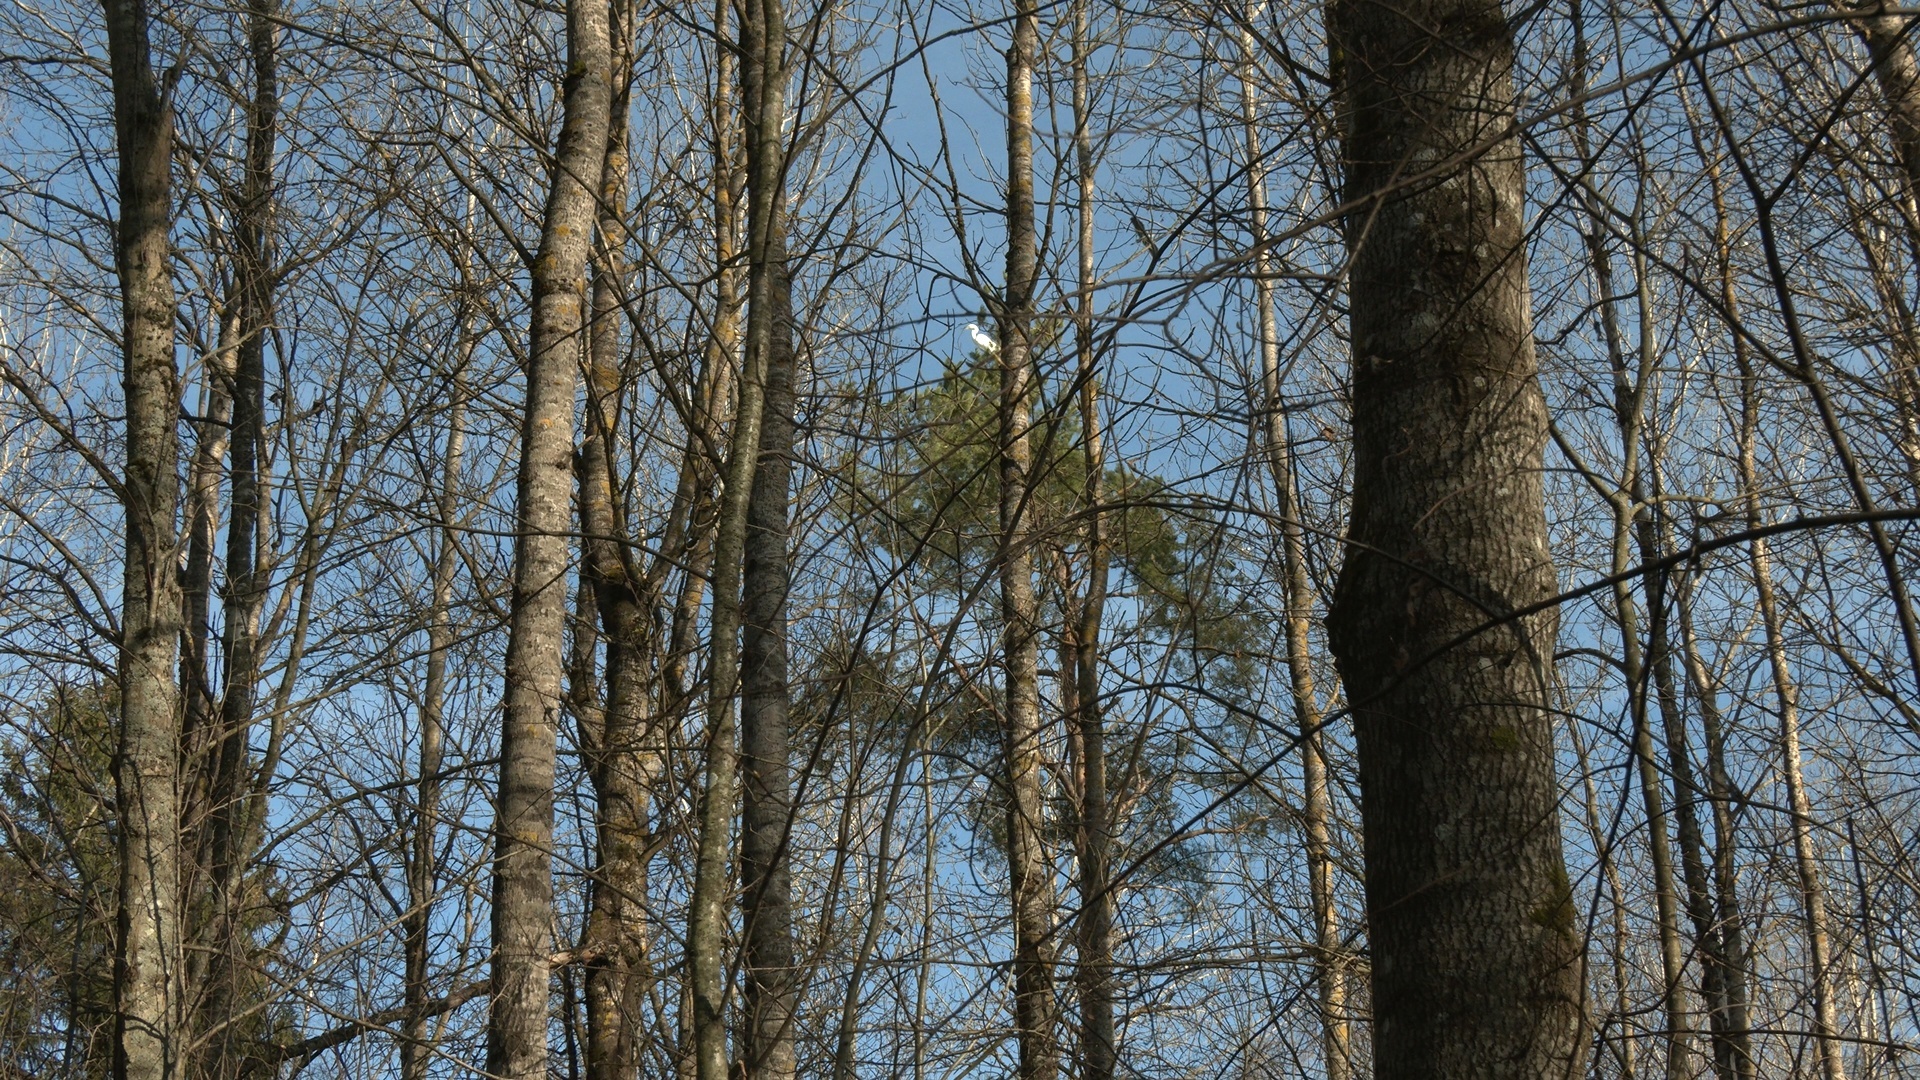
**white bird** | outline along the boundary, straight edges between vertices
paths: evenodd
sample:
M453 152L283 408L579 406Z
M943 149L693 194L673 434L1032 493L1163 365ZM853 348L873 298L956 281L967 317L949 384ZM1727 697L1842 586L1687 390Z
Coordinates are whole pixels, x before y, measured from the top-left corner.
M981 329L977 324L969 323L967 329L975 345L981 350L990 354L997 354L999 350L999 344L993 337Z

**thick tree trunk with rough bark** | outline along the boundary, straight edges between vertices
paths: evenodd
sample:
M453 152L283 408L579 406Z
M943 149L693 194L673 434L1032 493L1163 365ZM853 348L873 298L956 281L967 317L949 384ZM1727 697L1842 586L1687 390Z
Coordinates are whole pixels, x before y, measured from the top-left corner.
M551 870L556 732L561 694L572 513L574 403L582 335L585 283L609 119L610 77L609 13L605 0L570 0L567 6L568 59L560 130L539 248L532 269L532 311L517 501L518 512L496 821L492 919L494 949L486 1063L487 1072L507 1080L543 1080L546 1075L552 912Z
M1001 390L999 410L999 570L1005 688L1004 778L1008 809L1007 848L1015 942L1013 969L1020 1080L1050 1080L1057 1075L1056 1012L1053 990L1052 869L1043 842L1045 803L1041 765L1037 609L1033 580L1033 522L1030 437L1037 254L1033 182L1033 79L1039 35L1038 7L1022 1L1015 11L1012 42L1007 52L1007 135L1008 165L1006 282L998 313Z
M1335 0L1329 21L1344 72L1355 470L1350 544L1328 623L1358 740L1375 1016L1376 1077L1576 1077L1583 1071L1581 928L1562 854L1551 708L1557 618L1549 612L1507 622L1448 649L1455 637L1498 615L1551 596L1556 585L1544 513L1542 466L1547 416L1536 376L1525 262L1523 160L1513 128L1512 35L1500 4L1491 0Z
M171 107L150 66L147 10L142 0L107 0L104 4L114 101L119 207L115 257L121 292L123 383L126 418L125 471L120 492L126 533L119 664L120 726L114 760L119 871L114 962L114 1074L117 1080L176 1080L185 1070L179 787L180 697L174 678L182 603L176 556L179 382L174 356L175 303L169 255Z
M794 435L794 327L785 231L786 28L781 0L749 0L744 9L742 71L749 216L749 296L766 310L749 309L748 350L765 356L749 358L749 366L765 371L763 418L745 539L742 681L742 809L740 873L744 935L745 1025L738 1041L748 1080L791 1080L796 1071L794 1022L798 996L791 889L790 844L793 810L790 782L787 597L790 585L788 508Z

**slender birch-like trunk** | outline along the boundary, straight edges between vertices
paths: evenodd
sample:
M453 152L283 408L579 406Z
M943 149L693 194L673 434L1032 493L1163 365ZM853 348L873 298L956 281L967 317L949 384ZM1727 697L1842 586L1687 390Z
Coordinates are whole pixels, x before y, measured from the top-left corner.
M1086 479L1084 497L1087 586L1069 616L1078 622L1071 628L1072 664L1062 663L1061 681L1072 684L1067 718L1079 751L1079 861L1078 980L1081 1009L1081 1047L1083 1080L1112 1080L1118 1061L1112 945L1113 900L1110 884L1111 823L1108 802L1104 714L1100 696L1101 634L1109 582L1107 522L1103 512L1105 460L1093 313L1096 168L1091 127L1089 0L1074 0L1070 14L1074 145L1077 180L1077 297L1075 314L1075 344Z
M1033 574L1033 522L1030 431L1033 388L1032 340L1036 298L1037 264L1033 177L1033 80L1039 36L1038 5L1020 0L1014 12L1012 41L1007 52L1007 247L1005 288L999 302L999 567L1004 673L1004 789L1008 810L1006 838L1014 937L1013 969L1019 1080L1053 1080L1059 1071L1053 986L1052 867L1045 850L1038 673L1038 632Z
M224 676L209 772L208 814L200 844L211 893L211 923L195 936L196 947L207 951L207 986L196 989L201 1012L195 1033L213 1040L198 1051L206 1076L237 1076L245 1050L242 1031L231 1022L242 991L236 984L244 969L244 883L249 857L252 764L250 743L262 657L260 621L267 594L267 482L265 476L265 355L274 319L272 222L275 184L273 167L279 109L276 0L248 0L247 27L253 93L246 111L246 150L239 205L235 212L236 276L239 323L232 390L228 467L230 502L222 599Z
M1330 857L1330 806L1321 718L1311 667L1310 624L1313 594L1307 575L1304 529L1280 375L1280 346L1275 284L1268 238L1266 173L1258 131L1258 103L1254 86L1255 44L1246 24L1240 30L1242 122L1252 229L1261 379L1261 436L1280 521L1287 663L1296 726L1300 736L1304 801L1302 808L1310 898L1315 932L1315 981L1322 1033L1322 1054L1328 1080L1345 1080L1351 1071L1351 1043L1347 1017L1345 974ZM1250 24L1257 9L1249 8L1245 21Z
M1781 767L1786 790L1803 928L1808 952L1809 978L1819 1065L1823 1080L1846 1080L1836 1007L1831 940L1825 890L1813 844L1811 806L1805 783L1800 738L1799 697L1785 645L1785 630L1772 579L1770 546L1764 537L1756 537L1748 543L1749 568L1756 591L1779 723ZM1745 526L1750 532L1765 524L1760 504L1756 441L1759 425L1760 392L1755 371L1743 351L1741 355L1742 409L1739 450Z
M404 1016L400 1046L402 1080L425 1080L431 1056L427 1027L431 951L430 930L437 875L437 841L445 738L444 715L448 658L454 639L450 610L452 589L459 563L455 522L459 509L461 463L464 447L467 400L464 367L471 354L471 332L462 318L462 368L454 375L442 472L435 503L440 535L433 570L426 632L428 648L425 680L420 707L419 775L416 783L414 825L408 857L408 912L402 923L405 958Z
M507 1080L545 1080L553 910L551 871L556 737L561 698L572 519L574 401L581 348L586 281L609 120L611 54L606 0L569 0L567 7L567 69L563 92L563 114L538 250L531 272L533 297L517 495L517 534L509 627L499 789L496 810L492 924L494 949L486 1061L487 1072Z
M708 740L696 840L695 870L687 944L696 1080L732 1080L727 1024L727 911L732 894L729 861L734 810L738 797L739 762L734 697L739 688L743 566L752 488L760 454L772 309L769 275L756 280L748 276L746 347L737 384L736 406L713 542L709 627ZM755 208L749 200L748 254L764 244L773 217L765 206Z
M591 717L581 716L590 782L594 791L595 863L583 942L587 1031L584 1066L588 1080L631 1080L641 1069L644 1009L652 980L647 902L650 785L661 769L648 694L656 667L648 647L655 586L637 567L629 517L619 495L617 453L625 375L621 341L627 275L628 119L635 37L633 5L616 0L610 13L614 75L611 112L599 193L597 246L593 272L586 425L579 456L579 508L584 534L583 574L591 588L606 649L604 705Z

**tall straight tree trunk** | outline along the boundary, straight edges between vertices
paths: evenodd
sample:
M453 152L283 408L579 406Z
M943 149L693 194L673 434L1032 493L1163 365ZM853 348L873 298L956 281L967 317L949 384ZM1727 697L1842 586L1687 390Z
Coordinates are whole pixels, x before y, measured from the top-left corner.
M748 366L765 372L763 418L745 535L742 683L742 811L740 873L744 933L745 1027L738 1042L748 1080L790 1080L795 1074L794 1021L798 995L793 928L790 861L793 809L789 770L789 709L787 599L790 586L788 504L794 436L794 331L785 226L786 25L781 0L750 0L744 7L742 72L749 217L749 296L767 310L750 309L748 345Z
M1086 479L1084 496L1087 587L1076 606L1077 625L1072 630L1072 667L1060 677L1074 682L1068 719L1080 753L1078 969L1084 1080L1112 1080L1118 1057L1112 951L1113 901L1110 884L1111 819L1108 804L1104 718L1100 697L1101 633L1108 587L1109 553L1103 507L1105 462L1093 313L1095 278L1095 160L1091 127L1089 0L1074 0L1072 7L1072 93L1077 184L1077 292L1075 340Z
M1714 826L1713 877L1713 913L1720 940L1723 969L1721 988L1724 998L1724 1039L1715 1043L1716 1069L1723 1077L1730 1072L1737 1080L1750 1080L1757 1075L1757 1063L1752 1051L1747 945L1739 894L1736 827L1733 808L1737 793L1726 763L1726 728L1718 706L1718 687L1701 654L1692 619L1690 579L1676 594L1681 640L1690 681L1699 704L1708 777L1708 795ZM1721 303L1731 326L1738 326L1740 307L1733 270L1729 217L1722 174L1716 162L1707 171L1715 220L1715 255ZM1730 343L1744 386L1751 377L1748 343L1742 334L1733 332Z
M113 1072L116 1080L174 1080L185 1075L179 768L181 704L174 671L181 626L181 594L176 563L180 387L174 356L175 303L169 256L171 107L150 66L148 13L142 0L104 0L114 106L119 214L114 258L121 291L125 467L121 496L126 534L119 664L120 724L113 762L117 816L116 845L119 875L116 905Z
M606 0L569 0L567 7L567 70L563 93L563 117L532 277L532 316L517 494L517 536L510 611L492 902L493 958L486 1069L503 1080L544 1080L546 1072L553 900L551 874L556 734L561 698L572 511L574 402L581 345L585 283L609 121L611 54Z
M1814 1033L1821 1076L1826 1080L1846 1080L1836 1008L1831 943L1825 893L1812 838L1813 824L1803 771L1797 687L1786 650L1784 625L1772 579L1770 546L1765 538L1757 537L1748 543L1749 567L1756 592L1780 727L1781 774L1785 783L1809 970L1810 994L1814 1011ZM1765 524L1761 509L1756 444L1760 423L1760 389L1751 359L1740 353L1742 398L1739 456L1746 528L1751 532Z
M580 513L585 536L583 572L591 586L606 647L606 697L597 728L582 733L594 795L595 863L585 935L586 1074L589 1080L631 1080L640 1070L646 997L651 984L649 930L646 915L649 783L659 770L647 694L654 669L648 650L653 590L635 565L629 518L617 491L617 441L625 375L619 330L625 317L628 154L628 120L635 30L632 4L617 0L611 7L614 85L599 199L598 249L594 269L586 428L580 451Z
M772 276L748 277L746 346L739 376L729 454L714 533L709 626L708 741L699 816L687 946L696 1080L731 1080L727 1024L727 912L732 893L729 872L730 843L739 772L734 696L739 687L743 564L752 491L760 454L770 336L773 318ZM774 218L769 205L754 205L750 197L747 244L750 261L755 251L763 251ZM724 27L726 7L719 8L719 25Z
M208 985L197 995L203 1012L196 1027L201 1035L217 1030L212 1042L201 1050L207 1076L234 1076L245 1048L242 1032L230 1022L241 991L235 983L244 969L244 886L252 786L250 743L257 682L262 661L259 626L268 584L263 555L267 503L261 463L265 450L265 350L273 319L272 209L274 196L273 158L278 129L277 10L274 0L249 0L247 22L253 93L246 112L246 152L240 202L235 214L236 278L240 321L233 382L229 460L230 504L222 601L224 671L203 850L212 892L212 924L197 945L209 952Z
M1329 18L1344 70L1355 471L1349 547L1329 619L1330 639L1354 714L1358 744L1375 1014L1376 1077L1573 1077L1583 1072L1582 942L1560 839L1552 721L1556 616L1550 612L1508 621L1436 656L1435 652L1488 618L1552 596L1556 585L1544 512L1542 469L1547 417L1536 374L1526 274L1523 159L1513 130L1512 33L1498 0L1335 0Z
M1007 52L1007 143L1008 157L1006 282L998 313L1001 386L999 410L999 578L1005 676L1004 781L1008 808L1007 847L1014 935L1015 1026L1019 1044L1018 1080L1053 1080L1058 1071L1051 934L1052 867L1045 851L1038 671L1038 631L1033 577L1030 437L1037 254L1033 182L1033 76L1039 36L1038 6L1021 0L1015 10L1012 41Z
M1701 653L1693 628L1690 582L1684 581L1676 593L1682 651L1690 683L1699 706L1707 772L1706 794L1713 824L1710 914L1719 937L1723 1021L1715 1026L1716 1074L1736 1080L1752 1080L1758 1073L1750 1043L1751 1020L1748 1002L1745 934L1738 889L1736 828L1733 811L1735 792L1726 764L1724 720L1717 705L1718 688Z
M220 518L219 500L230 438L233 382L240 321L238 296L231 296L219 314L216 347L206 361L194 455L188 474L184 520L187 553L181 576L183 626L179 681L183 698L182 745L186 760L198 760L203 754L218 706L211 670L211 603L214 557ZM196 793L201 770L192 770L183 778L182 817L184 828L203 817L204 793Z
M1644 266L1636 261L1635 277L1640 345L1631 363L1615 304L1616 288L1601 199L1591 189L1583 194L1589 220L1585 234L1613 382L1613 413L1621 447L1621 480L1614 488L1602 492L1613 509L1612 572L1618 579L1612 591L1621 638L1621 668L1628 695L1632 749L1647 826L1648 857L1653 874L1656 928L1661 964L1661 1006L1665 1019L1665 1075L1671 1080L1691 1077L1691 1041L1683 991L1686 948L1681 944L1669 820L1650 720L1649 690L1654 685L1647 655L1663 653L1650 634L1643 638L1643 618L1628 573L1636 557L1646 560L1649 521L1642 461L1645 394L1657 361ZM1593 164L1584 105L1575 106L1575 138L1588 173ZM1574 93L1583 94L1586 51L1578 3L1574 4L1576 70L1582 73ZM1650 606L1660 603L1653 595L1654 575L1642 575ZM1654 605L1653 621L1660 626L1663 613ZM1669 671L1662 686L1672 684Z
M1285 606L1284 622L1289 680L1301 748L1307 868L1315 936L1315 980L1322 1032L1322 1054L1328 1080L1346 1080L1351 1071L1351 1050L1338 915L1333 896L1333 865L1330 853L1330 806L1321 718L1313 680L1310 635L1312 592L1306 569L1305 535L1280 376L1280 342L1271 254L1268 249L1267 186L1258 130L1258 104L1254 87L1255 47L1250 27L1257 8L1250 7L1240 30L1242 119L1255 256L1254 267L1262 385L1259 412L1264 421L1261 433L1280 518Z
M405 960L404 1015L400 1047L401 1080L425 1080L432 1053L427 1033L432 909L437 873L437 834L445 737L444 713L448 657L454 638L450 615L452 587L459 562L455 523L458 510L466 412L465 366L472 353L471 331L462 317L462 368L454 376L446 445L435 506L440 535L432 575L427 627L428 656L420 710L419 776L416 783L414 828L408 857L408 913L402 923Z
M741 332L744 290L741 285L739 205L744 181L737 153L734 64L734 51L727 36L732 0L715 0L713 25L715 38L710 114L713 137L712 203L716 302L704 349L698 388L693 395L675 505L686 510L671 520L661 546L685 571L671 610L660 683L662 725L677 723L694 690L686 676L699 638L698 616L713 570L723 524L729 508L740 504L728 494L740 490L731 475L717 498L712 491L714 481L743 459L723 459L719 446L738 447L742 432L727 443L724 434L730 400L736 413L740 407L737 350ZM677 996L680 1016L675 1076L687 1080L726 1066L725 1034L701 1018L705 1002L723 1003L723 959L716 951L724 941L724 898L707 896L725 885L725 834L716 853L706 841L710 814L724 819L731 809L731 794L724 809L703 800L699 813L695 858L696 889L702 872L721 876L690 905L687 974ZM727 738L725 704L709 699L708 712L710 738L703 787L710 792L715 782L731 786L727 761L714 759L712 750ZM727 662L734 639L714 636L708 623L714 663ZM737 618L737 610L715 593L715 618ZM712 987L712 998L695 991L702 979ZM717 1052L718 1060L703 1059L702 1051Z

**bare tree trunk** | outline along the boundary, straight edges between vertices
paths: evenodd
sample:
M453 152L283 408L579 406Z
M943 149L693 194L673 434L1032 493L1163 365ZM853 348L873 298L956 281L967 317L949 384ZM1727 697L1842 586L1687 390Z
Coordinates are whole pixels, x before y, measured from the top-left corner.
M662 546L686 569L671 612L662 672L662 724L673 723L691 701L687 671L698 640L698 616L714 566L724 524L744 518L727 516L738 503L731 495L742 490L728 466L741 464L741 432L733 433L730 461L717 460L730 399L735 398L734 411L758 404L748 396L736 370L741 318L738 224L742 176L737 164L732 43L726 38L732 2L717 0L714 9L715 54L711 114L713 137L713 217L715 232L716 299L698 390L694 395L676 502L687 510L670 521ZM687 973L678 996L680 1016L676 1075L682 1080L723 1075L727 1061L721 1010L724 1004L723 963L726 864L725 833L710 841L709 820L725 822L731 811L731 764L713 755L731 751L729 703L711 698L729 691L712 689L708 703L709 741L695 844L696 894L690 906ZM723 637L709 624L712 663L737 662L732 630ZM738 607L723 602L715 580L715 618L738 618ZM718 783L727 792L725 806L715 807L709 797ZM717 500L710 493L713 481L724 473L727 479ZM722 685L709 666L710 688ZM716 878L702 886L701 873ZM737 604L738 574L732 576Z
M1513 130L1512 36L1500 4L1489 0L1336 0L1331 15L1334 43L1344 60L1355 464L1351 542L1328 624L1358 736L1375 1013L1376 1077L1573 1077L1583 1072L1582 945L1560 840L1551 716L1556 615L1516 618L1436 655L1463 631L1555 593L1541 477L1547 416L1536 376L1526 274L1523 158Z
M1808 954L1811 998L1814 1009L1814 1031L1823 1080L1846 1080L1834 998L1831 947L1825 893L1812 840L1813 822L1803 773L1799 731L1798 692L1785 647L1783 620L1774 590L1769 545L1763 537L1749 542L1749 566L1757 595L1780 725L1782 772L1787 791L1790 824ZM1751 532L1765 523L1761 515L1755 445L1759 423L1759 386L1751 365L1741 354L1742 404L1739 456L1746 528Z
M182 572L182 648L179 681L183 698L182 745L184 761L197 761L202 757L218 705L211 674L211 601L214 555L220 518L219 498L231 433L232 387L239 332L238 297L232 297L218 315L217 343L213 354L207 358L194 457L189 469L184 517L187 555ZM191 769L182 780L182 827L189 829L204 816L205 792L197 791L203 770Z
M421 734L414 825L408 864L408 912L402 924L405 944L405 1012L401 1044L401 1080L425 1080L431 1056L427 1036L431 914L437 875L437 834L445 737L444 712L448 655L454 638L449 612L452 588L459 561L455 525L459 502L461 466L465 435L466 402L465 365L471 353L470 331L462 318L462 368L454 374L447 438L436 505L440 537L433 570L427 625L428 657L420 711Z
M582 332L585 284L609 120L611 58L605 0L569 0L567 7L567 74L564 82L563 115L538 253L532 268L533 303L517 498L518 526L506 666L506 689L496 821L492 919L494 948L486 1068L505 1080L544 1080L546 1075L552 916L551 860L556 735L561 696L571 513L574 400Z
M1716 1025L1716 1073L1739 1080L1753 1080L1758 1070L1751 1050L1745 939L1740 903L1736 862L1737 849L1733 811L1734 788L1726 766L1724 721L1717 706L1717 689L1694 637L1689 586L1683 583L1676 596L1683 654L1700 711L1707 768L1707 794L1714 830L1712 861L1712 917L1719 936L1723 1021Z
M1110 886L1111 823L1108 802L1103 704L1100 699L1101 633L1108 587L1109 556L1103 507L1105 462L1093 317L1095 239L1095 160L1091 134L1090 35L1088 0L1074 0L1072 7L1072 93L1077 174L1078 286L1075 344L1086 474L1085 488L1087 587L1076 606L1071 669L1063 662L1062 681L1073 683L1068 719L1079 750L1079 864L1078 978L1081 1008L1081 1046L1084 1080L1112 1080L1118 1063L1112 949L1113 899Z
M1920 198L1920 71L1910 31L1914 16L1883 0L1834 0L1835 8L1847 16L1866 46L1887 118L1894 147L1908 182L1908 214L1916 213L1915 200ZM1909 222L1909 228L1920 230L1920 220Z
M1655 361L1644 265L1635 265L1640 335L1637 364L1631 364L1614 301L1616 290L1601 201L1589 190L1583 199L1590 219L1585 235L1613 379L1613 411L1622 454L1619 484L1603 493L1613 509L1612 571L1619 579L1612 590L1621 637L1621 670L1628 694L1632 749L1647 826L1648 852L1654 880L1656 925L1661 961L1661 1005L1665 1019L1665 1073L1669 1080L1684 1080L1692 1074L1689 1026L1683 995L1686 950L1681 942L1669 823L1662 780L1650 725L1648 645L1631 579L1625 577L1637 556L1646 559L1647 506L1642 461L1644 395ZM1589 172L1592 166L1584 107L1575 108L1575 137ZM1576 68L1585 72L1584 34L1576 29ZM1653 604L1653 575L1642 576ZM1579 6L1574 7L1575 27L1580 27ZM1663 615L1656 607L1652 616L1657 623ZM1574 92L1583 93L1584 78Z
M1613 1014L1622 1029L1614 1045L1620 1080L1634 1080L1637 1074L1637 1040L1630 1025L1633 1012L1628 999L1629 971L1633 968L1627 954L1630 935L1627 923L1627 907L1618 867L1600 812L1590 756L1578 724L1569 724L1567 730L1581 774L1587 830L1602 876L1606 882L1612 937L1611 947L1607 951L1614 979ZM1604 1043L1608 1042L1605 1031L1608 1021L1603 1020L1597 1037Z
M126 531L119 666L120 730L114 757L119 872L114 961L114 1075L117 1080L177 1080L185 1071L179 786L180 701L174 670L181 625L181 596L176 560L179 379L173 355L175 303L169 254L171 107L150 66L147 10L142 0L104 0L116 128L119 215L115 256L121 292L123 384L126 424L125 473L121 495Z
M733 699L739 683L743 564L752 492L760 451L772 320L771 276L749 277L746 340L725 479L714 533L709 626L708 742L696 844L695 878L689 912L688 963L691 986L696 1080L731 1080L725 1008L728 995L726 955L730 840L738 783L737 740ZM774 218L769 206L755 203L750 194L748 225L749 259L765 245Z
M627 234L628 116L635 31L632 4L617 1L612 7L614 87L599 199L599 245L594 270L586 429L580 452L580 513L585 536L583 573L592 586L606 643L606 698L597 729L583 732L594 799L596 857L585 937L586 1073L590 1080L631 1080L641 1069L644 1008L651 982L649 928L646 915L649 783L660 771L647 693L654 669L648 648L654 590L635 565L630 523L620 496L616 466L620 410L626 381L620 339L627 274L624 252Z
M1254 84L1255 45L1250 28L1254 12L1250 9L1240 29L1242 126L1248 166L1248 192L1255 248L1254 267L1262 385L1260 406L1267 465L1278 502L1282 547L1285 633L1289 679L1301 749L1304 802L1302 809L1310 898L1315 931L1315 980L1322 1032L1322 1052L1328 1080L1346 1080L1352 1070L1344 969L1330 855L1330 806L1321 718L1312 677L1310 630L1312 592L1306 569L1305 535L1280 376L1280 346L1275 284L1268 242L1266 171L1258 135L1258 106Z
M1685 661L1701 714L1708 775L1708 795L1714 824L1715 842L1713 856L1714 917L1720 940L1725 1021L1715 1028L1725 1035L1715 1043L1716 1071L1723 1076L1730 1074L1737 1080L1750 1080L1757 1075L1757 1064L1751 1048L1748 961L1737 874L1737 843L1733 811L1735 791L1726 763L1725 728L1716 700L1719 689L1705 664L1693 631L1690 583L1678 591L1677 602ZM1734 284L1728 215L1722 178L1717 162L1707 169L1715 220L1715 250L1721 302L1731 325L1738 325L1740 307ZM1751 378L1747 343L1741 333L1731 334L1731 346L1743 381Z
M207 986L199 989L199 1034L214 1036L199 1052L209 1077L236 1076L245 1045L244 1033L230 1022L243 990L236 984L246 965L243 923L252 780L249 744L261 658L260 621L268 587L264 553L268 507L261 463L265 452L265 350L273 319L272 207L274 196L273 157L278 129L277 12L274 0L249 0L247 26L254 93L247 106L246 155L240 200L235 215L235 269L240 321L233 382L229 460L230 504L222 600L224 673L209 792L209 814L201 844L211 890L212 922L195 941L208 954Z
M794 436L794 329L785 227L786 25L781 0L751 0L744 6L742 70L748 179L750 301L766 309L749 308L748 366L765 372L763 418L745 535L742 689L742 814L740 870L744 934L745 1018L740 1045L745 1076L752 1080L790 1080L795 1074L794 1021L798 992L793 935L790 858L793 809L789 773L789 711L787 597L790 588L788 504Z
M1033 75L1039 35L1038 8L1028 0L1018 0L1007 57L1008 161L1006 282L998 313L1001 386L999 414L999 567L1005 684L1005 795L1008 807L1007 843L1014 936L1015 1025L1019 1043L1019 1080L1053 1080L1058 1072L1051 930L1051 866L1045 850L1038 677L1038 632L1033 578L1030 433L1033 384L1032 341L1037 270L1033 182Z

